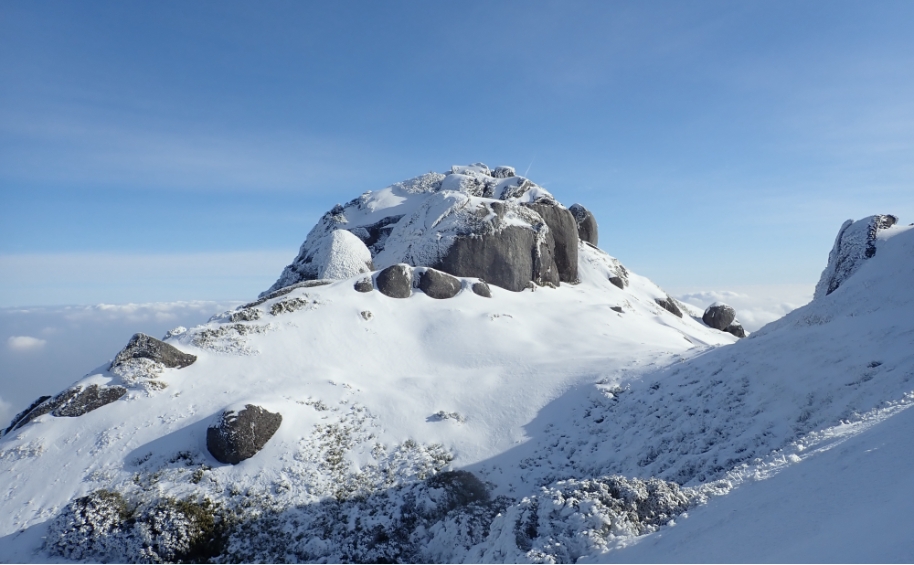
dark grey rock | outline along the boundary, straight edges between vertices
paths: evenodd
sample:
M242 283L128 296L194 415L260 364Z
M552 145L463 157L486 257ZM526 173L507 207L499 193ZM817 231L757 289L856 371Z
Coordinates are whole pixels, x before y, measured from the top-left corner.
M611 306L610 309L619 313L623 313L623 308L619 306Z
M549 237L542 242L538 241L538 232L521 226L508 226L498 233L460 236L448 250L442 259L431 267L459 277L471 277L484 279L489 283L516 292L524 290L531 281L541 285L548 283L555 285L560 283L553 256L554 246L553 238Z
M618 276L614 276L609 278L609 282L621 289L624 289L626 285L625 280Z
M62 403L51 412L55 417L78 417L117 400L126 394L127 389L119 386L103 386L94 384L77 391L75 395L70 396L67 401Z
M473 284L471 288L474 293L482 297L491 298L491 291L489 286L484 281L480 281Z
M747 334L742 326L738 323L732 323L723 331L725 331L739 338L745 338Z
M85 387L79 386L68 389L51 398L44 396L40 398L25 411L21 412L13 421L5 433L22 427L38 417L50 413L56 417L78 417L117 400L126 394L127 389L120 386L106 386L94 384Z
M241 308L229 314L229 321L233 322L252 321L260 320L262 314L261 310L254 308Z
M579 204L575 204L571 206L570 211L573 215L576 221L579 238L584 241L596 247L598 244L598 228L595 218L591 212Z
M432 298L439 299L447 299L452 298L460 292L461 288L461 284L460 280L452 276L437 270L429 268L419 275L418 287L427 295Z
M514 167L498 166L492 171L491 176L495 178L508 178L513 177L516 175Z
M281 414L270 412L257 405L247 404L244 409L238 412L227 410L222 413L217 424L208 428L206 438L207 448L214 458L223 463L235 464L252 457L259 452L280 427L282 420Z
M724 304L713 304L706 309L702 317L702 321L710 327L724 332L736 318L736 313L734 309L728 305Z
M361 279L354 284L354 289L359 292L365 293L373 291L374 288L371 277L367 277L362 279Z
M182 352L173 346L145 334L138 333L133 336L128 344L115 358L109 367L109 370L132 359L145 358L161 363L169 368L185 368L196 361L196 356Z
M551 232L554 243L554 258L560 281L571 283L578 282L578 231L575 219L571 212L557 204L535 203L525 205L535 211L542 217Z
M674 300L668 296L663 299L655 299L655 302L660 306L672 314L676 315L677 317L682 318L683 314L676 304Z
M381 293L392 298L407 298L411 295L412 281L412 275L411 268L405 264L397 264L386 268L379 272L376 278L376 286Z
M16 415L12 420L10 424L3 432L0 436L7 434L17 427L19 423L23 421L33 410L51 398L51 396L41 396L28 407Z

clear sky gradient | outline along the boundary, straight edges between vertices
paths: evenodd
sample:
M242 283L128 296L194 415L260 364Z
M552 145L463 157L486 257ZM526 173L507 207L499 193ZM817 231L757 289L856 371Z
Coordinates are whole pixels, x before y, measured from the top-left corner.
M554 193L566 206L578 201L593 210L599 223L601 247L666 288L721 290L748 285L814 285L838 228L845 219L892 212L909 224L914 214L914 2L222 2L2 2L0 11L0 306L135 301L247 299L272 284L319 216L335 204L402 179L457 164L511 165Z

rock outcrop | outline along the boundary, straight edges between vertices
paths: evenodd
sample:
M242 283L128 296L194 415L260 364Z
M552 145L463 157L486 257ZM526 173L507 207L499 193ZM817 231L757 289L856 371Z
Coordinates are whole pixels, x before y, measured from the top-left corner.
M734 309L728 305L720 303L715 303L708 307L705 311L702 317L702 321L710 327L722 331L726 331L736 317L736 313Z
M206 442L208 451L220 462L233 465L252 457L260 451L279 428L282 422L282 414L270 412L259 406L248 403L243 409L237 412L230 410L224 411L220 416L217 423L207 429Z
M738 322L734 322L729 325L724 331L733 335L739 338L745 338L747 335L743 327Z
M56 417L78 417L111 403L119 399L126 394L127 389L120 386L107 386L95 384L85 386L79 385L66 390L53 397L42 396L27 409L16 416L4 434L22 427L38 417L49 413Z
M370 292L374 290L373 283L371 277L366 277L357 281L354 285L354 289L359 292L364 293Z
M578 246L579 242L577 224L574 217L570 211L558 204L542 203L534 203L525 205L538 213L543 219L548 227L554 241L554 259L560 282L578 283Z
M821 276L814 293L814 299L819 299L835 291L844 281L855 273L866 259L873 257L877 252L876 242L879 231L889 228L897 223L898 219L895 215L875 215L857 221L847 220L840 229L828 258L828 263Z
M437 299L445 299L452 298L460 292L461 288L461 281L455 277L434 269L427 269L419 275L418 288L424 292L427 296Z
M119 352L109 367L110 370L131 360L145 358L161 364L168 368L185 368L196 361L196 356L185 353L169 344L142 333L138 333L133 336L124 349Z
M430 267L458 277L483 278L489 283L514 291L528 289L531 283L556 286L563 282L577 282L579 226L577 219L544 189L505 166L491 170L482 163L467 166L455 166L446 174L431 173L395 184L376 192L368 192L344 205L337 205L321 219L308 235L297 256L263 297L289 286L318 277L345 278L356 275L363 262L381 270L400 263L415 267ZM345 264L353 268L321 268L332 249L348 249L344 256L358 259Z
M594 246L598 246L598 228L595 218L591 212L579 204L573 204L569 210L573 215L575 219L580 240L589 243Z
M407 298L411 296L412 282L412 270L408 265L402 264L398 264L385 268L377 274L375 281L378 290L385 295L394 298Z

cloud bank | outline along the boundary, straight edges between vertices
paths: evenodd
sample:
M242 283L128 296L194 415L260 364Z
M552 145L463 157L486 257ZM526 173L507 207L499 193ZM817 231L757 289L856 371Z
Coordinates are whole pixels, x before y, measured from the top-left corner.
M46 340L41 339L29 336L10 336L7 341L8 348L15 351L23 351L40 349L46 344Z
M726 303L736 309L738 319L748 331L756 331L765 325L782 317L791 311L808 303L812 298L814 285L759 285L733 287L729 290L678 289L670 294L682 302L703 309L716 302Z

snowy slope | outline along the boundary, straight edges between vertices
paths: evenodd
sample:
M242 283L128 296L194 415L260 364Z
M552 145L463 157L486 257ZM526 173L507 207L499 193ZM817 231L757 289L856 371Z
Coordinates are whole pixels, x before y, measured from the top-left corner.
M896 226L878 231L873 252L848 272L837 289L742 340L705 326L694 314L679 318L657 304L669 297L649 280L624 270L614 258L586 243L578 247L578 283L511 292L493 286L490 299L469 290L476 279L461 278L462 291L454 298L436 301L417 289L405 300L353 289L363 273L344 280L303 284L214 317L207 325L170 332L165 341L198 358L189 366L146 375L139 369L109 371L106 362L80 383L127 387L125 397L74 419L44 415L0 438L0 557L4 560L175 560L220 555L222 560L433 561L571 561L617 559L675 559L677 527L706 524L708 541L722 518L713 510L732 497L760 500L768 491L757 480L800 467L827 474L831 459L808 456L837 437L846 438L914 402L914 289L914 229ZM258 454L236 465L219 464L206 449L206 430L225 409L238 409L252 403L283 415L279 430ZM411 200L392 190L364 198L389 212ZM218 547L199 548L200 531L214 539L213 518L225 527ZM366 257L345 252L344 271L359 273ZM629 285L620 288L608 279L625 271ZM665 525L688 509L692 517L673 527ZM447 178L475 178L475 171L461 169ZM751 554L720 553L741 560L755 560ZM332 256L336 245L313 245ZM330 243L335 236L314 230Z

